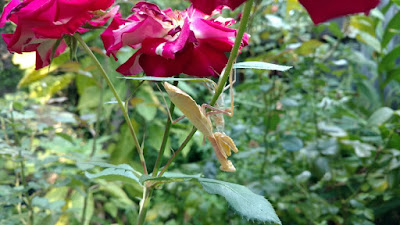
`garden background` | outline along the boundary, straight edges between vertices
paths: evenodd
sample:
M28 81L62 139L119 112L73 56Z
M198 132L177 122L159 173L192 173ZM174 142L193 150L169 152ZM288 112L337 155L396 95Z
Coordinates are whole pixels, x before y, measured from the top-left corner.
M235 142L239 152L230 157L236 168L236 173L221 172L210 143L204 141L198 131L169 168L172 172L203 176L243 185L269 200L283 224L398 224L400 219L400 45L398 36L400 29L399 0L384 1L367 16L362 14L344 17L314 26L303 7L296 1L255 0L247 30L251 37L248 46L242 49L237 61L258 61L278 64L293 67L286 72L251 69L237 69L234 87L234 117L225 117L225 131ZM9 54L4 41L0 41L0 224L76 224L136 224L143 189L141 184L120 179L95 179L106 166L125 164L136 170L141 171L140 161L127 125L111 91L88 56L80 48L75 52L68 51L53 60L50 67L34 71L34 54ZM119 62L106 56L99 36L103 30L99 29L81 35L108 72L120 96L126 100L131 120L143 146L148 168L154 167L168 116L162 96L155 83L126 79L114 70L133 54L129 49L119 52ZM258 224L240 215L220 196L206 193L201 185L188 181L165 183L154 191L146 217L146 224ZM163 161L167 161L192 129L192 124L186 119L172 126ZM200 82L180 82L179 86L200 104L211 101L212 93ZM185 9L190 2L174 0L164 1L152 1L162 8ZM124 17L136 2L116 1ZM238 18L242 7L234 11L224 10L224 16ZM1 33L10 33L15 27L10 23L0 29ZM225 92L225 100L229 103L229 93ZM178 110L172 117L181 116Z

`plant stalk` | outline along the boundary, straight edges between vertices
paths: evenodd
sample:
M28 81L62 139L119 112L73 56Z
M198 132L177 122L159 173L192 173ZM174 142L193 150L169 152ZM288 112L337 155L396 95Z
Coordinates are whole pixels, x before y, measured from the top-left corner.
M164 154L166 145L168 140L169 135L172 122L169 117L168 117L164 133L162 143L160 147L159 153L155 164L154 167L152 174L153 177L157 176L157 174L159 170L161 164L162 158ZM174 111L175 107L175 105L171 102L169 107L169 111L170 115L172 115ZM175 81L172 85L177 86L178 82L179 81Z
M124 106L123 102L119 96L115 88L106 72L96 57L87 45L79 34L75 33L74 36L83 48L93 61L108 85L112 91L121 109L125 119L127 123L131 134L135 143L143 169L144 174L148 175L145 159L143 154L143 150L139 142L131 121L129 117L128 113Z
M245 2L245 4L242 15L234 45L231 51L229 59L223 74L218 83L218 86L210 103L212 106L215 104L223 90L228 79L233 66L233 64L236 59L242 42L243 36L247 27L247 25L252 7L253 3L253 0L249 0Z
M212 99L210 103L211 106L215 105L215 104L222 92L228 79L233 66L234 61L235 61L238 54L239 50L247 25L252 7L253 3L253 0L248 0L245 4L242 15L242 18L240 22L238 31L233 48L232 48L229 59L224 72L222 76L219 80L218 85L216 89ZM197 130L194 126L193 128L179 148L171 157L158 176L162 176L179 153L187 144L193 136Z
M144 193L143 191L143 196L142 200L140 204L139 214L138 218L137 225L143 225L145 220L148 208L148 206L150 202L150 196L152 195L153 189L154 188L148 187L147 187L145 183Z

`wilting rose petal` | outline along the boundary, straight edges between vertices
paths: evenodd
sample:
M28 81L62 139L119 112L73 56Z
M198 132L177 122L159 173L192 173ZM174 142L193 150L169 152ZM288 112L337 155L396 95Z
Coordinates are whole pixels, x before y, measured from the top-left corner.
M211 15L214 10L217 9L222 8L220 7L226 6L233 10L237 8L239 6L247 0L190 0L195 8L209 15Z
M344 16L350 14L360 13L364 13L368 14L370 10L374 8L379 4L380 0L299 0L300 3L305 7L314 23L314 24L318 24L337 17Z
M16 23L16 29L14 33L8 34L1 34L7 46L8 50L13 53L31 52L36 51L36 70L49 65L51 58L59 55L66 49L66 45L64 41L60 41L56 49L54 49L58 39L60 39L65 35L72 35L76 32L84 32L88 31L81 26L87 23L93 26L103 25L108 19L117 15L118 7L113 8L110 12L104 12L102 16L98 16L97 10L105 10L113 4L115 0L26 0L22 2L18 0L12 0L5 8L1 16L0 27L4 25L7 20ZM90 21L93 17L94 21Z
M235 22L233 19L213 18L191 7L184 11L172 11L171 9L161 10L155 5L147 2L139 2L133 9L134 13L126 19L115 18L110 25L101 36L108 54L114 56L121 47L126 46L130 46L134 48L139 48L135 54L126 62L116 70L124 75L134 75L143 71L148 76L168 77L182 73L198 77L217 76L225 66L227 62L227 58L225 53L231 51L237 31L227 27ZM242 46L247 46L249 35L245 34L243 39Z

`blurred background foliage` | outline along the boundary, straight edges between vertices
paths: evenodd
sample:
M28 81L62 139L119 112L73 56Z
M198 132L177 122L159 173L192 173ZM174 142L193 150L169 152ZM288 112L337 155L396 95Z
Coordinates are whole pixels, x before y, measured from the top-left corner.
M248 30L251 35L250 45L243 50L237 61L261 61L293 66L288 72L252 70L239 70L234 88L235 112L234 118L226 118L226 133L232 137L240 152L231 157L238 171L232 174L219 171L217 161L209 143L202 145L202 137L198 132L170 169L188 174L199 174L244 185L269 199L284 224L398 224L400 217L400 46L399 37L400 17L398 1L383 1L378 9L374 9L368 17L361 15L338 19L314 27L306 13L296 0L256 0ZM77 51L76 60L71 61L68 52L55 59L50 67L34 71L34 54L12 55L7 52L5 44L1 41L0 81L0 209L0 224L22 224L34 220L34 224L135 224L142 187L138 185L100 180L88 180L82 171L87 170L84 161L101 161L114 164L125 163L140 171L139 161L127 127L110 91L106 86L88 57L81 51ZM154 165L167 117L161 94L153 83L146 82L137 88L141 82L121 79L115 68L131 56L132 50L121 51L118 62L105 56L99 35L102 29L82 35L105 67L120 93L128 102L130 115L143 143L149 169ZM170 183L154 193L146 220L148 224L253 224L234 213L220 196L208 195L193 183ZM191 129L191 124L184 120L173 127L163 162L177 149ZM181 82L179 86L196 99L198 103L209 102L212 95L205 86L198 83ZM152 1L164 8L184 9L189 3L176 0L164 1ZM117 1L121 6L123 16L128 15L133 2ZM239 9L234 12L224 11L224 16L238 17ZM11 32L13 25L8 24L1 32Z

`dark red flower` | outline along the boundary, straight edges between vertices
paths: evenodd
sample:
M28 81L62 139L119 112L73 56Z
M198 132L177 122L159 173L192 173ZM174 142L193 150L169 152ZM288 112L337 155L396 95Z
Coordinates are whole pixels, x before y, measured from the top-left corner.
M314 24L318 24L334 18L350 14L360 13L364 13L368 14L370 10L374 8L379 4L380 0L299 0L300 3L305 7L314 23Z
M247 0L190 0L195 8L209 15L213 14L212 13L215 9L219 9L224 6L226 6L233 10L237 8L239 6Z

